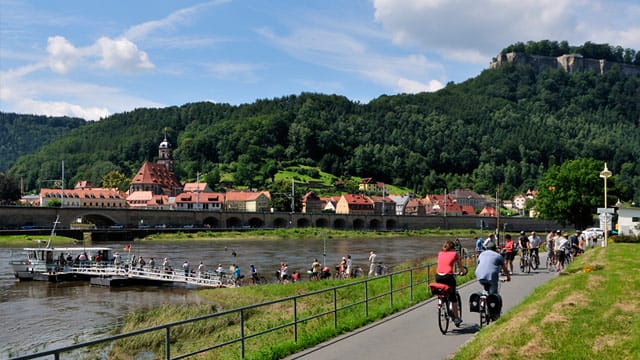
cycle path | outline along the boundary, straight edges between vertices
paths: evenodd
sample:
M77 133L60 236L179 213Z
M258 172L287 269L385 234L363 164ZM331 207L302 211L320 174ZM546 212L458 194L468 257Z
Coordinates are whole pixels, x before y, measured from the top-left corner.
M377 359L394 359L398 358L415 359L446 359L455 353L459 347L472 338L479 330L479 313L469 313L468 301L471 294L481 290L481 286L476 280L458 287L463 302L463 322L460 329L451 324L446 335L440 333L437 322L437 307L436 298L432 298L391 316L298 353L286 358L287 360L300 359L308 360ZM502 283L500 291L503 299L503 315L520 302L538 286L557 276L557 272L550 272L541 264L542 269L526 274L517 269L517 257L514 261L515 273L509 282ZM545 257L541 262L547 261Z

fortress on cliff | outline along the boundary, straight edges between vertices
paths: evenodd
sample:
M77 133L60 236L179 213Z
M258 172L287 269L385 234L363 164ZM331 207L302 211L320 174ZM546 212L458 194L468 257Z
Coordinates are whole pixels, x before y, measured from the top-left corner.
M599 74L603 74L613 68L614 66L619 68L621 73L627 76L636 76L640 75L640 66L620 63L604 60L585 58L579 54L567 54L556 57L536 55L528 55L524 53L514 52L503 54L499 54L490 64L490 69L495 69L507 63L529 65L538 71L549 69L562 69L567 72L571 73L576 72L593 71Z

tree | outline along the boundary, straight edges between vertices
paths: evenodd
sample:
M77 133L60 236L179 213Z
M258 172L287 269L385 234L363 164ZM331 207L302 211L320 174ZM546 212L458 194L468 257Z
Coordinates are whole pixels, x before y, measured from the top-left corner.
M107 188L117 188L122 191L124 191L128 188L130 184L130 180L123 174L117 170L113 170L103 176L102 181L102 187Z
M13 204L20 199L21 194L15 178L8 176L3 173L0 173L0 204Z
M598 206L603 204L603 180L598 176L603 167L603 162L583 158L568 161L559 166L552 166L539 182L536 204L536 210L540 218L554 220L564 225L572 224L578 228L583 228L591 225ZM613 178L610 178L611 188L615 188Z

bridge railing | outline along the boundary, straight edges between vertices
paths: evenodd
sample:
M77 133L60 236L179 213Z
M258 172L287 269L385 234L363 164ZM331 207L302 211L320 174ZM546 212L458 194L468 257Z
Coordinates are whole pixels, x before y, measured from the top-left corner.
M106 347L118 340L127 339L142 335L160 331L164 334L164 359L181 359L230 346L239 347L239 358L245 359L248 341L271 333L286 330L294 344L298 342L304 324L322 317L331 317L334 330L346 324L340 322L348 320L346 316L340 317L341 313L351 309L363 310L360 316L368 318L370 312L383 306L388 309L394 308L394 299L408 300L411 304L416 301L416 289L422 289L421 300L428 296L427 284L435 279L435 263L402 270L307 293L228 310L189 319L178 321L78 344L18 357L14 359L33 359L53 355L56 360L63 354L67 354L80 349L94 349L97 345ZM174 354L171 347L181 340L173 336L180 333L179 327L216 319L224 319L237 325L237 335L187 353ZM273 306L288 310L292 317L281 322L260 328L256 328L256 322L251 320L260 309L268 309ZM324 305L312 312L307 311L310 303ZM380 286L372 287L372 281L385 283L382 291ZM344 291L356 296L337 296ZM152 349L135 349L140 352L154 351ZM465 262L470 261L466 256ZM206 344L212 340L207 339Z

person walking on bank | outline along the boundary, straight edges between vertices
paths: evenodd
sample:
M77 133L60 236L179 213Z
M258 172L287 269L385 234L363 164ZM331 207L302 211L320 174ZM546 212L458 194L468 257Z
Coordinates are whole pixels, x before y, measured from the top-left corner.
M370 265L368 276L372 276L376 274L376 267L375 263L377 255L376 256L375 251L371 250L370 253L368 260Z
M513 273L513 261L515 257L515 243L512 238L510 234L505 234L505 257L506 267L509 269L510 273Z

